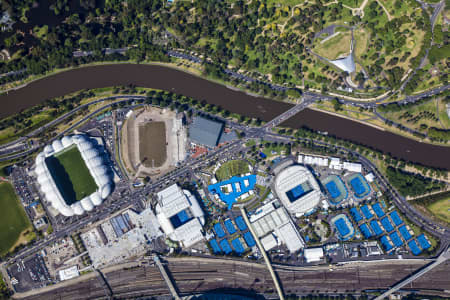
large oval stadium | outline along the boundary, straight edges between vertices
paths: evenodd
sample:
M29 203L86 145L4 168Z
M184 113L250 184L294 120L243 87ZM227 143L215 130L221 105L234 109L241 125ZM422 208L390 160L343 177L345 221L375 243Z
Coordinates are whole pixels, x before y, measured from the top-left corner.
M45 199L58 211L65 216L80 215L87 211L91 211L94 207L99 205L111 194L113 185L112 175L109 167L106 163L94 140L85 135L78 134L64 137L44 147L43 151L39 153L36 159L36 167L35 171L41 192L45 195Z

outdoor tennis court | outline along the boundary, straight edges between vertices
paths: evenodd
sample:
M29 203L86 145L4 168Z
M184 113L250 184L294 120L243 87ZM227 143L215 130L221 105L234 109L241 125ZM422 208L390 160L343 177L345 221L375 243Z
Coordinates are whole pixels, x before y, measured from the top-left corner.
M368 184L362 175L358 173L353 175L349 177L348 181L350 184L354 193L355 197L360 198L362 198L366 196L370 193L370 188Z
M330 175L322 181L322 182L331 198L331 203L335 205L346 199L348 196L348 191L340 177L336 175Z

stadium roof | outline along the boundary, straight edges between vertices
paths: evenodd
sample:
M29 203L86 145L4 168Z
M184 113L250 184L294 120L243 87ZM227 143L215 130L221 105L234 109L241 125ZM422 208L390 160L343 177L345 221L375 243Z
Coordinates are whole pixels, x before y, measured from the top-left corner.
M331 63L343 71L349 73L349 74L355 72L356 68L352 53L347 56L346 57L330 61Z
M75 214L80 215L87 211L93 210L94 206L100 205L106 197L110 196L112 189L112 178L108 172L108 168L96 147L91 139L85 135L64 136L61 140L56 140L51 144L45 146L43 151L36 156L36 166L35 171L40 188L46 199L56 209L65 216L71 216ZM63 151L75 145L80 153L82 158L95 182L97 189L94 193L70 205L67 204L55 182L49 169L46 162L46 158L50 157Z
M201 117L194 117L193 123L189 127L189 137L194 143L204 145L212 148L217 146L223 130L223 124L219 122L214 121Z
M203 239L202 229L205 222L204 214L196 198L187 190L182 190L178 185L174 184L157 193L158 203L156 206L157 217L163 231L170 239L182 243L184 247L188 247ZM187 210L192 217L185 220L177 227L171 222L171 218L186 210Z
M319 204L321 195L320 187L310 171L305 167L298 165L294 165L283 170L276 176L274 185L275 187L275 191L283 204L290 213L303 214L311 210ZM307 182L312 190L309 191L293 201L290 200L286 193Z

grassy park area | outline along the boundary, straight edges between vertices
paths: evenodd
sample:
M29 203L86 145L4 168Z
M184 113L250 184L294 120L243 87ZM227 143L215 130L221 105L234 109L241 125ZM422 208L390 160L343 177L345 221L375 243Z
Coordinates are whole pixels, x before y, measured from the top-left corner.
M13 186L9 183L3 181L0 185L0 212L1 210L0 225L1 230L0 233L0 256L2 256L9 252L17 243L19 239L25 231L30 231L31 226L27 216L16 195Z
M336 59L341 56L346 55L350 53L351 39L351 31L340 31L329 37L328 38L320 41L315 42L315 45L313 51L317 54L321 56L332 60Z
M245 174L249 172L249 166L247 162L240 160L233 160L225 163L216 171L215 175L219 181L227 180L228 179L234 176L242 174Z
M49 160L50 169L58 187L63 194L65 194L64 199L69 202L68 205L80 200L96 191L97 186L81 156L80 152L76 146L72 146L66 150L54 156L54 159Z
M447 223L450 223L450 197L447 197L447 198L439 200L435 202L428 205L427 208L432 214L443 221Z

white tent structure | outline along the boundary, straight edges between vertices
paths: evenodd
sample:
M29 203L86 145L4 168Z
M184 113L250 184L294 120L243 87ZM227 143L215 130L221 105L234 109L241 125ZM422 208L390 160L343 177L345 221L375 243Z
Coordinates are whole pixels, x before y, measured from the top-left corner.
M40 188L46 199L57 210L65 216L80 215L87 211L91 211L96 206L100 205L112 192L112 180L107 167L99 152L95 147L92 140L85 135L64 136L61 140L56 140L50 145L45 146L43 152L39 153L36 159L36 166L35 171ZM97 186L97 190L92 194L70 205L66 203L51 174L46 163L46 159L74 145L77 147L87 167Z

